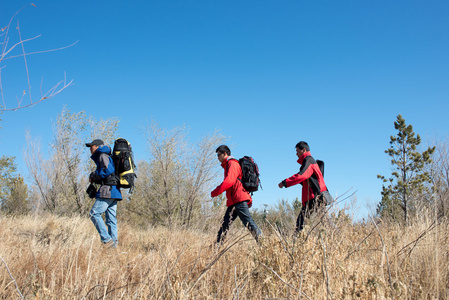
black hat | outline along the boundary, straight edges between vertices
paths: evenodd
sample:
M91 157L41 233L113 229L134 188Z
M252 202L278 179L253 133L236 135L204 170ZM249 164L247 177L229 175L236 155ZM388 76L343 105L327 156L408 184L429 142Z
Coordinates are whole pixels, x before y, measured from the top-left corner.
M103 145L104 145L104 142L103 141L99 139L96 139L94 140L90 143L88 143L84 144L88 147L90 147L94 145L98 146Z

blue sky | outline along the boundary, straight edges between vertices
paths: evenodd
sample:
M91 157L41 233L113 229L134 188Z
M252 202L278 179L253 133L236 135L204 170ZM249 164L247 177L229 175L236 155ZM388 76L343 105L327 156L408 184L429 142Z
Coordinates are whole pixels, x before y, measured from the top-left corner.
M26 172L21 163L27 129L47 143L52 139L52 124L64 105L73 112L84 111L98 118L119 117L119 134L131 140L137 159L145 159L147 154L138 126L147 119L155 119L163 128L170 129L184 124L189 127L192 142L218 128L228 137L234 156L251 155L260 166L263 189L254 195L254 206L273 205L281 198L292 200L300 195L300 186L280 190L277 183L298 171L294 146L301 140L307 141L315 158L324 160L326 164L325 179L331 193L339 195L350 189L357 190L356 218L367 216L367 207L374 207L380 199L381 183L376 174L388 175L390 171L389 159L383 151L389 147L389 136L395 134L393 123L399 113L424 138L435 135L448 136L449 58L449 1L188 1L35 1L36 8L21 0L0 0L0 27L4 27L15 12L27 6L14 20L19 22L23 38L43 34L40 38L25 44L29 52L61 47L79 41L75 46L62 50L28 57L33 95L38 96L41 77L48 88L66 75L76 83L55 98L29 108L1 115L0 142L3 146L0 155L16 155L22 172ZM10 100L20 95L26 84L22 59L2 62L2 80L5 97Z

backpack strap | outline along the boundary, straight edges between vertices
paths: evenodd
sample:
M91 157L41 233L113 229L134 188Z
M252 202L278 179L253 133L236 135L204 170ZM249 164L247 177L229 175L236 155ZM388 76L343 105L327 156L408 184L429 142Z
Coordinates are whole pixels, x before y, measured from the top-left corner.
M110 174L108 177L98 180L94 181L94 183L102 185L114 186L118 185L119 181L118 177L116 175L114 170L114 173ZM110 154L106 153L101 153L105 155L111 160L113 165L114 165L114 162ZM115 169L115 166L114 167Z
M229 164L231 160L232 160L236 161L239 165L240 167L240 163L238 159L237 161L237 159L233 157L228 160L227 161L226 170L226 174L228 173L229 169ZM237 177L237 179L241 182L242 182L242 178ZM243 174L242 175L243 177Z

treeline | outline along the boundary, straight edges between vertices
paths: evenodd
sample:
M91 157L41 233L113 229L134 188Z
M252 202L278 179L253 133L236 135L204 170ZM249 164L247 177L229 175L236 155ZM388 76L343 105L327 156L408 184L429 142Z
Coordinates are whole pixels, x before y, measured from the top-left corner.
M225 142L225 137L217 132L205 136L196 143L188 141L187 130L184 126L167 131L161 128L152 120L141 126L142 137L146 144L146 158L137 162L137 177L134 193L123 192L124 199L120 204L119 218L133 224L141 226L181 226L207 229L210 224L216 225L217 217L224 205L224 195L211 199L209 194L211 189L222 177L222 171L217 162L214 151L217 146ZM88 215L93 202L85 192L88 182L88 174L95 168L84 143L100 137L110 146L117 137L118 119L97 120L83 112L73 113L64 108L57 118L48 154L44 155L37 139L28 135L24 158L28 173L29 185L25 184L24 175L18 173L14 157L1 156L0 161L0 207L3 214L50 213L61 216ZM422 212L440 218L449 215L449 157L447 141L438 140L432 141L433 146L420 153L421 139L399 114L394 124L398 134L390 137L390 148L385 151L391 158L392 172L389 176L377 176L384 181L381 201L377 208L377 217L405 224ZM269 223L281 232L288 232L293 229L296 217L302 205L299 198L290 203L282 198L275 206L252 210L253 218L260 225ZM349 218L343 210L335 211L335 218Z
M225 138L218 132L207 135L194 144L188 142L187 129L182 127L167 131L160 128L154 121L145 123L140 128L147 147L145 159L137 163L137 181L133 194L128 194L127 190L123 191L124 199L121 204L119 217L137 224L164 225L169 226L173 224L191 226L211 214L214 208L220 206L221 198L212 203L209 194L210 188L217 180L221 171L216 161L214 150L216 145L224 142ZM89 116L84 112L72 113L65 107L58 116L53 128L53 138L47 155L43 154L38 140L27 135L27 147L24 154L30 185L25 184L22 174L18 174L14 157L3 156L0 161L1 191L1 209L4 214L49 213L57 215L88 215L93 202L85 192L88 185L88 174L95 168L85 143L95 138L100 138L110 146L117 137L118 119L97 120Z

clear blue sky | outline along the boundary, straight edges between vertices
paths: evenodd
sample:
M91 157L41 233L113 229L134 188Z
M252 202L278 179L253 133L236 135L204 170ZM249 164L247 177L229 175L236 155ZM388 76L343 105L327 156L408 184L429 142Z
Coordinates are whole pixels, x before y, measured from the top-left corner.
M325 180L332 194L340 194L352 188L357 191L356 218L366 216L368 202L373 208L380 199L381 183L376 174L388 175L390 171L389 159L383 151L389 147L389 136L395 134L393 124L399 112L422 138L435 135L446 136L448 132L449 60L449 1L443 1L233 1L110 1L36 1L34 7L21 0L0 0L0 27L4 27L15 12L28 5L18 16L23 39L42 33L41 38L26 44L28 52L60 47L79 41L76 45L66 50L30 56L28 60L34 95L38 96L41 77L48 86L62 78L65 71L75 84L57 97L30 108L1 114L0 155L15 155L21 165L26 129L46 143L52 139L51 123L65 104L73 113L83 110L98 118L119 117L119 134L130 139L138 159L146 159L144 143L137 126L152 117L165 129L187 124L192 140L218 129L228 136L234 156L252 155L260 165L263 190L254 194L254 205L261 208L263 204L274 205L281 197L291 200L300 195L300 186L280 190L277 183L298 171L294 146L300 140L308 141L313 156L326 162ZM2 77L5 96L10 99L20 95L26 84L22 60L3 62Z

